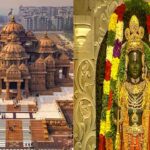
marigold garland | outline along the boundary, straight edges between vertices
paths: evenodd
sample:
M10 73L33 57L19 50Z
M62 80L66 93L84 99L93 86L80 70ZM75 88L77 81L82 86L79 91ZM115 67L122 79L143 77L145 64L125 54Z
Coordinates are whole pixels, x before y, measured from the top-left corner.
M104 84L103 89L102 108L103 109L102 112L103 113L107 116L105 118L103 114L101 115L104 117L101 117L100 126L100 144L103 140L104 141L106 135L110 135L109 134L111 131L111 126L112 128L111 121L111 111L113 99L113 91L115 90L110 88L114 86L115 85L113 85L117 79L118 69L119 64L120 60L119 61L121 47L123 38L123 21L122 23L123 14L122 10L120 11L118 6L116 13L114 12L110 18L110 21L108 31L109 31L108 34L106 57L105 72ZM124 5L121 5L120 7L125 8ZM103 147L102 146L100 150L102 150ZM119 13L118 15L117 13L118 11Z
M113 88L111 88L113 83L117 83L115 81L117 80L118 70L120 59L118 58L120 58L122 41L118 40L120 39L123 40L123 23L122 21L118 21L117 26L116 24L116 35L114 45L112 60L111 77L110 84L110 88L109 92L112 92L108 94L111 95L113 95L115 89ZM108 116L106 111L106 135L109 132L111 132L111 119L110 112ZM109 106L113 99L109 99L109 101L108 106ZM117 33L121 33L119 35ZM115 85L112 86L115 87ZM118 36L120 35L120 37ZM111 107L110 108L111 110Z
M107 62L110 62L108 63L112 64L113 52L113 47L115 39L115 33L117 21L118 17L116 13L113 13L110 18L109 29L108 28L109 33L108 34L107 46L106 61L106 65L104 66L107 66ZM104 95L102 99L103 99L103 103L107 103L108 99L107 97L109 96L110 88L110 79L106 77L108 77L108 75L106 72L104 82L103 94L106 95L108 95L104 97ZM100 125L100 135L101 133L104 137L106 130L105 126L106 127L107 125L103 122L107 122L106 121L105 119L100 121L104 124ZM103 104L101 105L103 105L103 109L102 112L104 112L105 108L106 107L108 106ZM111 70L111 64L109 70L110 72ZM101 117L101 118L105 118L105 117ZM104 71L107 72L107 70ZM107 99L105 99L106 97ZM103 116L103 114L101 115ZM107 117L108 119L108 116Z

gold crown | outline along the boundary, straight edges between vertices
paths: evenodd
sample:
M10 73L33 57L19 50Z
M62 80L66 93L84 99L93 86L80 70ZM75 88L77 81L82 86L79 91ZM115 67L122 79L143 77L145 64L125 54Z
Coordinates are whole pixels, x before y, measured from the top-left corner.
M127 53L131 52L132 51L138 50L142 52L143 54L144 50L142 39L144 36L144 28L140 26L139 27L139 22L138 18L134 15L133 15L130 20L129 25L129 29L128 27L125 31L125 36L127 40Z

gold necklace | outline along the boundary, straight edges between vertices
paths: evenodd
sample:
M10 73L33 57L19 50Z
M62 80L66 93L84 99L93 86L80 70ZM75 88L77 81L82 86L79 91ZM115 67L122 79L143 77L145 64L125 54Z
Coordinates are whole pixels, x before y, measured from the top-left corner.
M147 82L143 81L137 84L133 84L129 82L125 82L125 87L128 92L128 93L136 95L134 94L138 94L144 91L146 87L146 83Z
M142 107L143 99L143 93L146 87L146 83L147 82L143 81L137 84L131 84L130 82L126 82L125 85L125 87L128 93L128 108L133 109L142 109L143 105Z

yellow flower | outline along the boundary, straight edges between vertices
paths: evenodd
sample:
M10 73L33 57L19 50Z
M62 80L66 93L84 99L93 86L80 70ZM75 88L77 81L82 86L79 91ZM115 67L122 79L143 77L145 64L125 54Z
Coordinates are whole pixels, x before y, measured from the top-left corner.
M120 60L119 58L113 58L112 63L111 74L111 78L115 80L117 80L118 69Z
M116 35L115 39L117 39L121 42L123 39L123 29L124 25L123 21L119 21L116 26Z
M109 26L108 27L108 31L112 31L111 30L115 32L116 28L116 27L118 16L116 13L113 13L110 18Z
M110 110L107 110L106 113L106 132L109 132L111 128L110 113Z
M103 90L104 94L109 95L110 89L110 81L108 81L104 80L104 92Z
M113 52L113 46L107 46L106 54L107 53L106 59L110 61L111 62L112 62Z
M105 133L106 122L102 120L100 122L100 134L104 135Z

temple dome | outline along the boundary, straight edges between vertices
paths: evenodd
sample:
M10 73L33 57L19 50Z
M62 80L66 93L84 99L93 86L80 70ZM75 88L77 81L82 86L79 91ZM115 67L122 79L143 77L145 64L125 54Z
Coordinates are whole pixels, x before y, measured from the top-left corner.
M17 33L24 32L25 32L25 31L24 27L20 24L16 22L14 16L10 19L10 22L5 25L2 29L2 33L6 33L9 34L13 32Z
M49 37L48 37L47 33L46 33L43 38L40 39L39 44L40 42L39 51L41 53L50 53L53 48L52 49L53 43Z
M2 48L2 51L0 53L0 57L1 59L10 60L20 60L28 58L28 56L25 51L24 47L17 41L17 37L14 33L9 36L10 38L10 42Z

